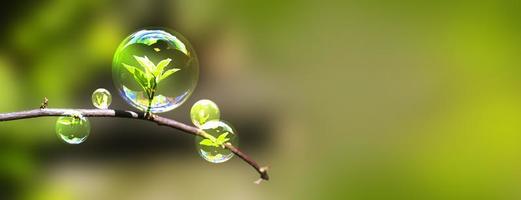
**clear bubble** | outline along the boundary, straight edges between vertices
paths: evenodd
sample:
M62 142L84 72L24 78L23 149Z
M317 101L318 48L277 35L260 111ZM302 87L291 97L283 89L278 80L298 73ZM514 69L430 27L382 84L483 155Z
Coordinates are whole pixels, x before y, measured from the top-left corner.
M90 133L90 121L79 112L71 112L66 114L66 116L62 116L57 119L56 124L56 134L65 142L69 144L79 144L86 140Z
M194 125L198 127L202 126L204 124L208 121L215 120L219 120L220 118L220 112L218 107L213 101L205 99L197 101L193 106L192 106L190 114L191 114L191 119Z
M144 111L148 110L153 113L167 112L181 105L191 94L195 88L197 83L199 71L198 60L195 52L188 41L178 33L174 32L168 32L164 30L140 30L127 37L119 46L114 56L112 69L113 73L113 81L120 94L125 101L137 109Z
M225 162L232 158L234 154L228 149L223 146L224 144L230 142L233 146L237 147L238 143L238 137L235 132L233 128L225 122L217 120L213 120L206 123L200 128L205 132L212 138L208 139L200 137L196 137L195 141L196 143L196 148L199 154L206 160L213 163L220 163Z
M100 109L106 109L110 106L112 98L110 92L107 90L103 88L99 88L94 91L92 95L92 102L94 106Z

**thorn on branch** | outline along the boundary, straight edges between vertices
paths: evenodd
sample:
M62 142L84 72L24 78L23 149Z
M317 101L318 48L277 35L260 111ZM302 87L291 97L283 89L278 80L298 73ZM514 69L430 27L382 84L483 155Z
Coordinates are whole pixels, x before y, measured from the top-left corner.
M40 106L40 109L46 109L48 106L48 98L46 97L44 97L44 99Z

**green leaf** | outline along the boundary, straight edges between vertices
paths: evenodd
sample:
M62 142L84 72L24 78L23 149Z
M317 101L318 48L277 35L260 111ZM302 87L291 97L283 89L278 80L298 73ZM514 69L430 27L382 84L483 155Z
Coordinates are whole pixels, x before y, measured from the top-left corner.
M96 101L98 105L102 105L107 103L108 101L108 96L106 95L97 95L96 97Z
M164 71L166 72L161 75L160 80L161 82L164 78L165 79L169 76L180 70L179 68L174 68L166 71Z
M138 84L146 91L150 86L149 84L150 76L150 75L144 73L144 72L137 68L123 63L124 67L133 75L133 77Z
M98 105L101 105L102 104L104 99L106 99L104 95L98 95L97 97L96 95L96 100Z
M152 74L156 69L156 68L155 64L151 61L149 59L147 56L142 57L136 56L134 54L134 57L143 68L145 68L146 74Z
M154 72L154 76L158 77L159 76L163 73L163 71L168 64L170 63L172 59L168 58L166 59L165 59L161 61L157 64L156 69Z
M152 77L150 75L146 74L142 71L138 69L136 69L136 75L135 73L134 77L142 86L144 90L151 88L151 84L152 85L150 81L152 80Z
M222 154L218 154L214 156L208 155L206 157L211 160L217 160L222 158L224 156Z
M207 121L210 116L211 115L205 112L200 112L199 115L200 121L199 119L199 124L203 124Z
M215 143L218 143L216 144L221 145L230 140L231 139L225 137L229 134L229 133L230 132L226 132L218 136L218 138L217 138Z
M122 63L125 68L130 74L134 75L135 73L136 68L132 66L128 65L124 63Z
M148 88L150 89L155 88L155 87L157 83L155 78L151 75L147 74L148 76L146 77L148 82Z
M216 147L220 146L209 139L204 139L198 144L206 146L212 146Z
M62 124L67 125L71 125L73 121L73 119L68 117L62 117L64 118L59 118L59 123Z

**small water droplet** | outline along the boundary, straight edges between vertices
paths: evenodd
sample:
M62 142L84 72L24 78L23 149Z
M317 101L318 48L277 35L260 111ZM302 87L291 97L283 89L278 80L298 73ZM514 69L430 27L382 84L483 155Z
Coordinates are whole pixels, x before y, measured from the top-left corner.
M106 109L110 106L112 98L111 99L111 95L109 91L103 88L98 88L100 89L95 90L92 95L92 102L94 106L100 109Z
M218 107L213 101L205 99L197 101L193 106L192 106L190 114L191 114L191 119L194 125L198 127L202 126L204 124L208 121L215 120L219 120L220 118L220 111Z
M238 137L233 129L230 125L225 122L217 120L213 120L207 122L199 128L211 136L210 139L200 137L196 137L195 142L197 150L201 157L210 162L215 163L220 163L225 162L231 159L234 153L222 145L229 143L236 147L238 146Z
M57 119L55 129L57 134L60 139L69 144L79 144L86 140L86 139L90 133L90 121L79 112L75 111L76 112L71 112L66 114L66 116L62 116Z

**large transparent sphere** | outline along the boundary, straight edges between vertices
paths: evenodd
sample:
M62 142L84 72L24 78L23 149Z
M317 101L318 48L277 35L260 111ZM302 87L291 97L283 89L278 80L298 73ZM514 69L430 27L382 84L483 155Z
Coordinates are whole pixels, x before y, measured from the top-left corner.
M196 148L201 157L202 157L207 161L214 163L220 163L225 162L229 160L234 156L233 152L223 146L223 145L227 143L231 143L234 147L238 147L238 137L233 129L230 125L225 122L218 120L213 120L207 122L199 128L210 135L210 139L198 137L195 138Z
M195 88L197 83L199 71L198 60L194 50L188 41L178 33L174 32L168 32L164 30L140 30L127 37L119 46L114 56L112 70L114 83L120 94L125 101L139 110L155 113L167 112L181 105L191 94Z

